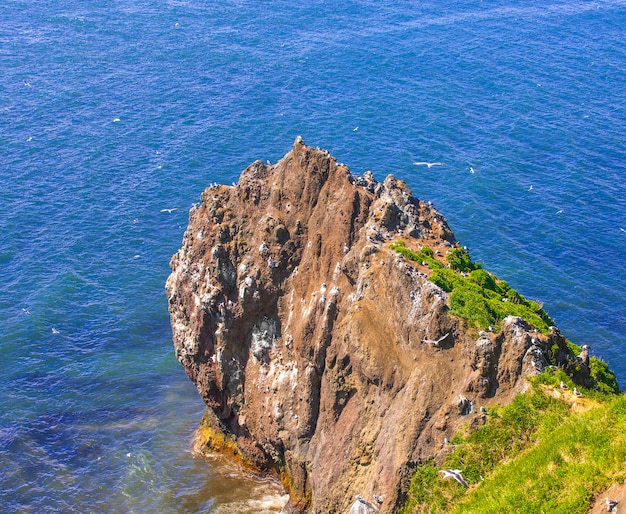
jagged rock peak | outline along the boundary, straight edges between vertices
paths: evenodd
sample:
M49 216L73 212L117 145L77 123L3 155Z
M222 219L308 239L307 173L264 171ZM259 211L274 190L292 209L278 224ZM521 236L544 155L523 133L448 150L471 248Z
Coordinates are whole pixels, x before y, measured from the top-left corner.
M434 457L461 424L482 422L477 407L505 399L525 387L525 373L536 373L546 347L566 345L560 333L543 336L517 318L507 318L500 333L475 336L459 319L449 314L447 293L428 280L428 274L390 249L389 243L401 238L414 247L427 245L442 255L457 242L442 215L426 202L415 199L404 182L391 176L378 183L370 171L357 178L326 151L309 147L298 137L289 153L273 166L257 160L244 170L236 186L212 186L201 194L201 203L191 210L181 249L171 259L172 272L166 285L176 355L209 409L204 422L213 434L222 434L246 461L280 472L289 488L291 511L323 513L348 511L356 494L383 496L382 514L395 511L410 464Z

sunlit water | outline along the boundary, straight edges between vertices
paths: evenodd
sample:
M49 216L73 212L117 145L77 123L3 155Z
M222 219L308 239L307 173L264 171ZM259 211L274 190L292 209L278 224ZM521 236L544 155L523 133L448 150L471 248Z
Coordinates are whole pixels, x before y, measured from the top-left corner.
M299 7L290 2L108 1L7 1L0 6L0 368L0 490L4 512L272 512L285 500L277 483L246 476L221 459L194 458L189 451L204 406L174 357L164 291L169 259L180 244L190 206L211 182L231 183L255 159L277 161L300 134L310 145L324 147L359 175L370 168L380 180L389 172L407 181L416 196L433 201L449 221L459 241L469 246L473 257L529 297L540 300L566 336L578 343L586 342L616 370L622 387L626 386L626 140L626 41L626 2L620 1L576 2L423 2L390 7L377 2L313 3ZM441 161L445 166L428 168L412 164L418 161Z

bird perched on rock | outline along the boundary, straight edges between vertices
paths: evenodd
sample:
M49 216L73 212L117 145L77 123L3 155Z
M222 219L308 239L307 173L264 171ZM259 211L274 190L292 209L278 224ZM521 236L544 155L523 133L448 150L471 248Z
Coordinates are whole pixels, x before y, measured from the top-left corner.
M581 348L581 352L578 356L578 359L588 366L589 364L589 354L590 346L585 344Z
M576 387L574 387L573 394L577 397L582 397L583 395L583 393L579 392Z
M465 415L472 414L474 410L472 401L463 395L459 395L459 400L457 403L458 408L461 415Z
M439 473L443 473L444 474L443 478L445 479L449 478L453 478L462 485L467 488L469 487L468 483L464 479L461 474L461 470L454 470L446 469L444 470L440 470Z
M605 498L607 512L613 512L619 502L615 500L612 500L608 498Z
M570 389L569 388L562 380L560 383L560 388L564 390Z
M375 514L379 512L379 508L367 501L360 495L356 494L355 499L349 510L347 514Z

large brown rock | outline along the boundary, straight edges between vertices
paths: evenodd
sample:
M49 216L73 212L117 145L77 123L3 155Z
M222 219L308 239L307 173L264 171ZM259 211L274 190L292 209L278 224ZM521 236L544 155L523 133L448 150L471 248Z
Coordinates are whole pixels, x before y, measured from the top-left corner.
M545 364L544 351L556 343L565 349L565 340L556 332L546 338L517 318L507 318L500 333L477 334L448 313L447 294L428 280L429 269L405 259L389 248L390 243L401 238L413 249L426 244L443 256L456 242L444 218L428 203L415 199L404 183L390 175L380 184L368 173L357 179L325 151L307 147L299 137L290 152L274 166L257 161L244 170L237 185L210 187L203 192L200 206L192 209L181 249L171 258L172 273L166 284L176 354L209 409L209 424L232 439L244 459L281 473L290 493L290 510L320 513L347 512L357 493L369 499L375 494L383 496L382 513L393 511L402 495L411 466L434 456L461 425L481 423L480 406L505 401L526 386L524 375L537 373Z

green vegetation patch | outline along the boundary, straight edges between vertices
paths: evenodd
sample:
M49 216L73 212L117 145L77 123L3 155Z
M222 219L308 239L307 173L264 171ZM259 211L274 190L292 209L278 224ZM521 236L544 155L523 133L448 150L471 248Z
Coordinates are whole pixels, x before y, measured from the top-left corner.
M408 493L408 500L400 513L492 513L513 512L536 513L585 513L593 496L613 484L626 479L626 397L596 393L597 400L589 400L589 410L585 412L574 412L568 403L546 395L539 386L540 379L529 393L518 395L509 406L491 409L485 426L465 437L456 436L453 441L457 446L449 450L440 467L430 462L416 468ZM440 469L459 469L470 486L469 490L452 479L443 480ZM585 397L595 393L585 390Z
M391 249L401 254L409 260L424 264L432 270L429 279L450 294L450 305L451 313L465 319L474 327L485 330L489 327L499 327L503 319L510 315L518 316L530 323L539 331L546 334L554 323L538 303L525 298L507 284L482 268L480 264L472 262L467 251L458 247L449 250L446 256L448 267L435 258L432 249L425 247L415 252L406 247L404 242L398 241L391 244Z
M620 394L620 389L614 374L603 360L591 356L589 365L592 382L592 388L586 390L585 397L602 402L605 400L607 395L613 395ZM567 373L568 369L556 368L548 368L539 375L532 378L533 383L539 385L543 385L558 388L562 382L572 390L575 386L578 387Z
M428 279L450 294L449 303L451 313L469 322L470 325L480 330L486 330L490 327L495 329L499 328L503 319L510 315L518 316L533 325L536 329L545 334L549 333L549 327L555 324L538 303L525 298L506 283L482 268L480 264L472 262L467 251L459 247L449 250L446 256L448 267L435 258L433 250L425 246L415 252L406 247L404 242L398 241L390 245L391 249L401 254L409 260L423 264L432 270ZM604 361L591 356L590 361L590 372L597 388L604 393L618 393L619 389L615 375ZM582 351L579 346L567 341L570 355L571 369L566 370L572 374L580 371L580 362L575 358ZM558 346L550 349L554 355L560 350Z
M605 361L595 357L591 357L589 365L591 375L597 384L598 390L604 393L616 393L620 391L616 376Z

